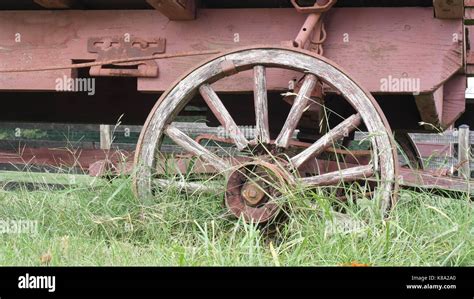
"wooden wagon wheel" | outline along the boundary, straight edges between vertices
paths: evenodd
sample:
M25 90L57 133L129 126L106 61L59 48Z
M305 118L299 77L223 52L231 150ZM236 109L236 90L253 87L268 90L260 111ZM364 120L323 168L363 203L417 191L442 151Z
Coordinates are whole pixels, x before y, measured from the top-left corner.
M357 181L376 183L372 197L379 200L381 211L385 212L393 205L397 188L396 177L397 154L391 138L391 131L384 116L372 96L332 62L311 52L288 48L271 46L237 49L210 59L185 75L164 93L150 114L141 133L135 156L136 173L133 188L140 199L148 199L154 196L153 188L158 166L165 155L161 148L165 137L181 147L187 154L196 157L216 172L224 175L226 179L225 195L226 205L233 214L258 222L265 222L277 214L278 208L272 200L280 194L274 185L285 184L302 184L309 187L322 187ZM310 95L319 80L340 92L356 112L338 124L313 143L295 153L289 150L294 141L294 132L304 112L311 100ZM227 156L216 152L187 135L173 123L178 114L194 96L199 93L229 135L235 150ZM210 85L223 78L247 70L254 70L254 104L256 111L255 139L248 140ZM269 129L268 103L266 85L266 68L279 68L300 72L304 78L302 85L296 96L286 121L277 137L272 141ZM365 126L370 146L371 157L365 163L355 165L335 162L338 168L328 172L318 170L313 172L301 171L307 163L322 161L319 157L330 148L337 152L333 145L360 126ZM248 152L255 152L256 147L265 148L264 152L249 158Z

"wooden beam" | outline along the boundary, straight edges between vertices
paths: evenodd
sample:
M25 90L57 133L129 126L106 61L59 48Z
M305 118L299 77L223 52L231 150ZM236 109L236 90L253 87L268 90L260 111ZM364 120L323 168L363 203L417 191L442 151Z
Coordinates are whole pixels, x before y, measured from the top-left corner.
M466 76L461 74L454 76L444 84L443 98L442 119L441 125L445 129L449 128L464 112L466 107L466 102L465 98L466 90Z
M474 7L474 0L464 0L464 7Z
M440 126L442 121L443 99L443 85L434 92L429 94L423 94L415 96L416 104L421 117L421 119L424 123L428 123L425 126L426 129L433 129L433 126L438 127Z
M474 74L474 49L473 45L474 41L474 26L470 25L466 25L465 27L466 33L466 45L470 44L470 48L466 46L465 52L466 74L470 75ZM472 20L465 19L466 23L467 22ZM472 11L474 12L474 7ZM474 13L473 16L474 18Z
M433 5L435 13L435 17L441 19L462 19L464 15L464 0L433 0Z
M196 0L146 0L148 4L160 12L171 20L191 20L195 19L196 15Z
M66 9L73 8L77 7L77 1L75 0L34 0L35 3L45 8L50 9Z
M464 179L471 179L470 160L471 153L470 140L470 133L469 126L465 125L460 125L458 132L458 156L459 172L458 176Z

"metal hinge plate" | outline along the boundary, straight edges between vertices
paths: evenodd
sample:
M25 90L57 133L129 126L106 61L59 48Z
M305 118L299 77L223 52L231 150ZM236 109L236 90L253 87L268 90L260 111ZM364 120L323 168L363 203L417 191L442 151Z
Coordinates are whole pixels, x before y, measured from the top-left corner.
M89 38L88 43L88 52L98 54L96 61L107 61L117 59L123 59L137 57L151 56L165 52L166 42L165 38L156 38L146 40L142 38L129 36L121 37L101 37ZM145 61L139 61L96 66L91 67L90 72L90 76L109 76L132 77L158 77L158 64L153 60L147 60Z

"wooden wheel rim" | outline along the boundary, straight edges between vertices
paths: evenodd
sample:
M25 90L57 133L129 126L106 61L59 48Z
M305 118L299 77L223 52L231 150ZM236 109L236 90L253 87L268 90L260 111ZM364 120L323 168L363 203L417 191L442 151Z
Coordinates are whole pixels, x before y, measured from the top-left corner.
M221 54L206 61L186 74L176 82L168 91L163 94L153 108L141 132L136 151L135 158L136 171L133 185L135 193L140 199L145 200L152 198L152 185L153 171L156 167L156 155L159 151L163 135L164 129L185 106L196 93L199 87L205 83L210 84L226 76L223 66L230 62L237 72L251 69L257 65L287 69L313 74L331 86L338 90L360 115L369 132L373 133L372 144L374 161L374 167L379 175L379 188L381 204L381 209L384 213L395 203L398 186L396 181L397 173L396 164L398 160L389 125L374 98L350 77L339 67L332 62L311 52L298 49L274 46L258 46L233 50L227 53Z

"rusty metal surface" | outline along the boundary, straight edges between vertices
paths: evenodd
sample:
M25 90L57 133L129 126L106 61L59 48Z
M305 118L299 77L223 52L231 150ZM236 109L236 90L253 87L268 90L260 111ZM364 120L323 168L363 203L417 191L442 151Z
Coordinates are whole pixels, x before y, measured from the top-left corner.
M87 46L89 53L97 53L97 61L105 61L117 59L125 59L133 57L151 56L157 54L165 53L166 39L162 38L157 38L150 40L146 40L142 38L133 36L125 36L123 37L115 37L89 38ZM90 67L90 76L115 76L138 77L158 77L158 66L155 60L148 60L144 61L140 61L112 64L113 68L108 68L104 65ZM121 68L121 67L137 66L137 69Z
M292 4L299 13L308 13L312 14L317 13L322 13L328 11L330 8L336 4L337 0L319 0L315 1L313 5L303 6L299 4L297 0L291 0Z
M262 223L269 221L277 215L281 206L276 202L281 195L282 188L291 182L291 175L282 168L274 164L266 162L261 159L244 164L238 169L232 172L228 178L225 199L226 207L237 217L243 217L247 222Z

